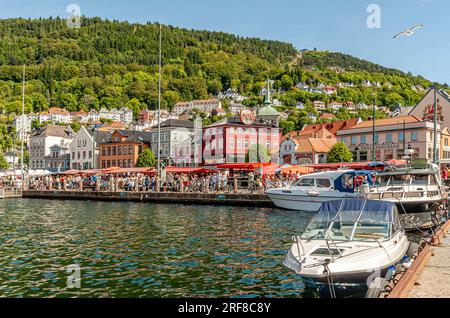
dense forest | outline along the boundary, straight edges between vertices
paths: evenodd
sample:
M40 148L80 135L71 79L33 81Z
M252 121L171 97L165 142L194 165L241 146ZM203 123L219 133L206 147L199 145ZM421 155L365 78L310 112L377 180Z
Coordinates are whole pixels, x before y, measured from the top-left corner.
M99 18L82 18L82 28L74 29L67 27L66 20L59 18L41 19L10 19L0 20L0 111L7 114L17 112L21 106L21 89L22 65L26 64L26 112L38 112L54 106L73 111L127 106L137 113L144 108L154 109L157 105L158 53L159 24L133 24L125 22L103 20ZM347 101L371 103L375 97L378 104L394 107L398 104L411 105L417 102L424 93L413 90L412 86L419 85L425 88L432 84L422 77L387 68L340 53L308 51L299 53L292 44L236 36L220 32L190 30L163 25L163 56L162 107L169 109L179 101L208 98L231 87L249 98L245 102L249 107L262 102L261 89L269 75L274 81L275 97L282 101L287 109L302 101L310 108L313 100L334 101ZM351 82L356 86L340 88L334 95L312 93L295 88L297 82L304 82L312 86L321 83L335 85L341 82ZM389 83L389 87L362 87L365 80ZM305 111L291 114L297 122L309 120Z

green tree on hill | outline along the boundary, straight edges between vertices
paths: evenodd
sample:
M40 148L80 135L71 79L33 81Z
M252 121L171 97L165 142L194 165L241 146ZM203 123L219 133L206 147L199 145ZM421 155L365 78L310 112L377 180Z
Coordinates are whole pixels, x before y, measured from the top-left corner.
M9 165L4 156L4 154L0 154L0 169L5 170L9 168Z

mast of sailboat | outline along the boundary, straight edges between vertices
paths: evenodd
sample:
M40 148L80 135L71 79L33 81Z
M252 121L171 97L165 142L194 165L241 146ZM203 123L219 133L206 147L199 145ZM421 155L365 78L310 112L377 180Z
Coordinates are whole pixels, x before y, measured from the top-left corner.
M23 66L23 80L22 87L22 115L21 126L20 130L19 135L21 139L21 178L22 188L23 190L24 184L24 134L25 136L24 129L24 115L25 95L25 63Z
M161 49L162 51L162 31L161 24L159 24L159 65L158 86L158 142L157 153L158 151L157 158L157 169L158 177L161 178L161 124L160 119L161 111L161 73L162 69L161 64L162 54Z

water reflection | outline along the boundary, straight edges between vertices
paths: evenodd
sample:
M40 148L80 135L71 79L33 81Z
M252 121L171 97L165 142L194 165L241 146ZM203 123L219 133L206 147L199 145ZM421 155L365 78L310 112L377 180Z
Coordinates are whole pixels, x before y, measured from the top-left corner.
M251 208L162 205L131 203L122 203L32 200L20 199L0 201L0 266L4 269L0 275L0 295L4 297L234 297L298 297L303 295L304 286L297 276L283 267L282 260L291 243L291 236L304 228L312 215L304 213ZM77 264L81 267L81 289L67 289L66 284L66 265Z

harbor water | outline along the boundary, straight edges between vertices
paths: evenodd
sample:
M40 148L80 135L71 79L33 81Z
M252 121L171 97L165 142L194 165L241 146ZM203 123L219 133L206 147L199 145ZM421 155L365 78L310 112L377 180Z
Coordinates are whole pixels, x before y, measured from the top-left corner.
M284 257L291 244L291 236L304 229L311 217L311 213L293 212L259 208L204 206L162 205L144 203L12 199L0 201L0 297L249 297L307 297L314 296L296 275L281 265ZM70 284L73 273L79 274L79 288Z

